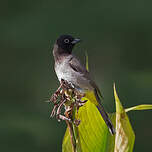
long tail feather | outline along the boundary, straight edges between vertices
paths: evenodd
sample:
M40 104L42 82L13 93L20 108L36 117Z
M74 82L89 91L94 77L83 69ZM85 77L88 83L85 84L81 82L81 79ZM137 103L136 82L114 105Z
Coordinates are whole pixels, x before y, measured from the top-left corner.
M95 91L95 95L98 102L98 103L97 107L102 117L106 124L109 129L110 132L113 136L115 133L115 129L108 115L105 111L102 105L101 106L101 101L96 90Z

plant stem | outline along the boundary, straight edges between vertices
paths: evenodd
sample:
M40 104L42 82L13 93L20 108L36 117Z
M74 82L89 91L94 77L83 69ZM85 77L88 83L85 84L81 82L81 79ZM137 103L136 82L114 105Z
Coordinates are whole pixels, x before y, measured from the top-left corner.
M73 127L71 122L67 121L66 122L69 129L71 142L72 146L72 152L77 152L76 149L76 141L74 135ZM65 116L69 118L69 115L66 111Z
M74 137L75 142L76 146L76 152L81 152L80 138L79 137L78 126L74 123L72 123L72 125ZM75 120L73 119L77 120L77 115L76 117L77 113L77 109L74 107L72 113L72 118L73 116L72 120Z

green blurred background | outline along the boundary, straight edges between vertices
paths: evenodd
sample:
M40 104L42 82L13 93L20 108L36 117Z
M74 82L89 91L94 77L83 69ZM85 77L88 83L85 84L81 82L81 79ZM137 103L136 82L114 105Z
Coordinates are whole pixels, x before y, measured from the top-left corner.
M71 34L82 39L82 43L75 47L74 53L84 60L85 51L87 51L89 56L90 71L104 94L104 105L108 112L113 112L115 109L112 85L116 82L117 91L124 106L127 107L140 104L152 103L152 10L152 1L148 0L129 1L115 0L102 1L100 0L61 0L45 0L41 1L33 0L1 0L0 5L0 49L1 53L0 58L0 112L0 151L7 152L61 152L61 145L66 126L64 122L57 123L57 120L49 118L52 106L45 102L55 90L59 84L55 75L53 68L54 61L52 55L52 47L57 37L61 34ZM141 111L139 112L130 112L129 116L136 135L136 139L134 151L139 152L152 150L152 111Z

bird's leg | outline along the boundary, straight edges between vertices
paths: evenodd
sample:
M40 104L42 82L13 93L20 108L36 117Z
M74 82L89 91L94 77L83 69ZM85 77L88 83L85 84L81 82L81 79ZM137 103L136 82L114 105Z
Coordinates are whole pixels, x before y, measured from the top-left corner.
M69 82L68 84L70 87L70 88L74 89L76 87L72 84L74 83Z
M63 79L61 79L61 83L62 83L64 88L69 89L74 89L75 87L72 83L67 81Z

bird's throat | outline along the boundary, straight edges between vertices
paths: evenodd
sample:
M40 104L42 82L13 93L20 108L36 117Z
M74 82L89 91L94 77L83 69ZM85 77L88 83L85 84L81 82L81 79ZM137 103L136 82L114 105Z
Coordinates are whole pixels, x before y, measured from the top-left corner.
M55 44L53 50L53 55L56 62L58 62L62 63L63 59L71 54L69 53L63 49L59 47L59 46Z

